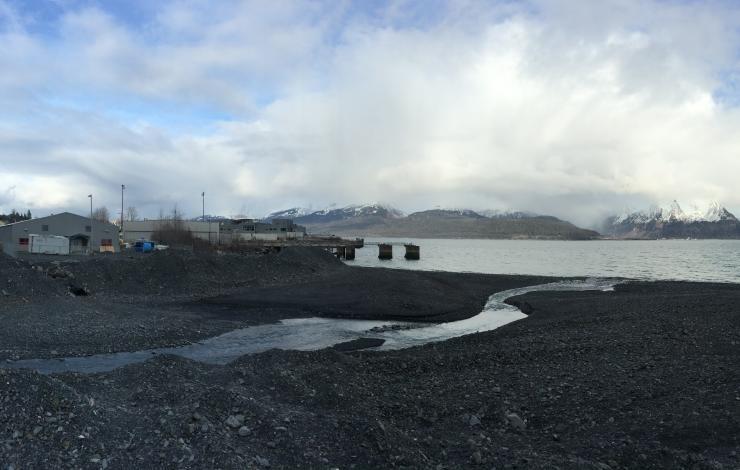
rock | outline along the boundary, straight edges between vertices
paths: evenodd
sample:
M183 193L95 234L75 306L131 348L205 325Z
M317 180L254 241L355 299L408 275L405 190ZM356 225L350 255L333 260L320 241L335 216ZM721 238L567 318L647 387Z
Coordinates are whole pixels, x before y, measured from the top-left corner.
M471 426L477 426L481 424L481 422L477 415L470 415L470 417L468 423Z
M241 426L238 431L239 436L245 437L251 434L251 430L247 427L245 426Z
M234 428L240 428L243 424L245 419L243 415L231 415L226 419L226 423L229 427Z
M525 431L526 427L525 423L516 413L511 413L506 415L507 422L513 429L519 432Z
M254 459L255 463L259 466L267 468L268 467L270 467L270 463L268 459L258 456L257 455Z
M378 347L385 343L385 339L375 338L358 338L356 339L336 344L331 348L337 351L345 352Z
M87 296L91 293L90 292L87 288L88 287L78 285L70 284L69 287L69 293L74 296Z
M476 465L480 465L482 462L482 457L480 452L479 451L475 451L472 455L472 460Z

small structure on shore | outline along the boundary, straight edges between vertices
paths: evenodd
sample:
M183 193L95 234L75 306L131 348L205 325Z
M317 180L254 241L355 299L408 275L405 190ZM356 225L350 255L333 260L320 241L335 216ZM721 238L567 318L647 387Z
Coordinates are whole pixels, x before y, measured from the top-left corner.
M104 252L120 252L118 235L119 231L118 227L108 222L96 220L67 212L57 214L8 224L0 227L0 244L5 253L12 256L34 252L39 253L50 253L62 255L71 254L84 254ZM32 246L31 238L38 242ZM61 240L61 236L67 240Z

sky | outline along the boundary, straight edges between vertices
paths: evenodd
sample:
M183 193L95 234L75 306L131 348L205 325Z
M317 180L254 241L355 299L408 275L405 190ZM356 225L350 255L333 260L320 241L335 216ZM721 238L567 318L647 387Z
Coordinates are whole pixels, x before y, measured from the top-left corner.
M126 185L124 206L134 206L142 217L153 217L176 206L188 216L200 216L203 191L208 214L261 216L273 210L373 202L388 204L408 212L438 207L529 211L559 216L585 226L594 226L607 215L677 200L685 205L718 202L740 214L740 3L732 1L608 0L395 1L111 0L0 0L0 212L30 209L36 217L67 210L87 214L92 193L94 206L106 205L114 217L120 214L121 183Z

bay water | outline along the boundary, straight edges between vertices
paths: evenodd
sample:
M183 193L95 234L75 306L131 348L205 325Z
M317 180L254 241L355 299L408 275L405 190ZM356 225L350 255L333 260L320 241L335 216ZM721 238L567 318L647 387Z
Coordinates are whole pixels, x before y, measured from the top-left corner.
M420 246L421 259L417 261L404 260L404 246L393 246L393 260L378 260L378 247L370 244L356 251L356 260L346 262L351 265L405 269L506 274L520 274L577 277L612 277L651 280L678 280L740 283L740 240L605 240L583 241L436 239L366 238L366 242L414 243Z

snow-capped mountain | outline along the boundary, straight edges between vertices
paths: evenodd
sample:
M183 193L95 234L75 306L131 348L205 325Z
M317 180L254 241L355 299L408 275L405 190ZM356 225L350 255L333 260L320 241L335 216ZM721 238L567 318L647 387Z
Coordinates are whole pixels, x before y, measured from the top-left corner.
M646 211L625 212L613 220L612 224L617 225L627 223L639 223L641 224L653 222L669 223L676 222L690 223L697 222L717 222L723 220L728 220L737 221L738 219L725 208L716 202L711 203L708 208L702 210L695 206L690 206L689 210L683 210L679 203L674 200L670 205L663 207L653 207Z
M704 209L692 205L685 211L675 199L671 204L663 207L653 207L645 211L626 211L618 216L607 219L604 231L609 235L621 238L740 238L740 223L736 217L725 208L718 203L714 202Z
M297 207L279 211L272 212L264 217L263 220L282 219L295 219L307 215L312 212L309 209Z
M301 224L320 224L355 218L371 217L392 219L399 218L404 216L403 212L390 206L377 203L371 204L363 204L349 205L344 207L338 208L331 206L322 210L314 211L302 208L293 208L281 211L273 212L264 218L270 220L276 218L290 218Z
M599 236L597 232L581 229L568 222L549 216L540 216L524 212L502 211L488 211L486 216L475 210L460 208L437 208L415 212L406 216L399 210L384 204L369 204L351 205L339 208L330 207L323 210L311 211L295 208L271 213L267 218L289 217L299 224L304 225L311 234L331 234L354 237L376 236L433 238L526 239L552 239L573 240L593 239Z
M486 217L470 209L445 209L437 208L429 210L414 212L408 216L412 218L425 217L457 217L479 219Z
M485 217L496 219L522 219L536 217L539 215L532 212L523 211L507 210L490 209L488 210L479 211L477 212Z

